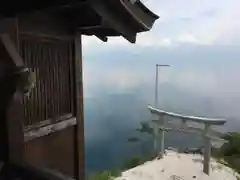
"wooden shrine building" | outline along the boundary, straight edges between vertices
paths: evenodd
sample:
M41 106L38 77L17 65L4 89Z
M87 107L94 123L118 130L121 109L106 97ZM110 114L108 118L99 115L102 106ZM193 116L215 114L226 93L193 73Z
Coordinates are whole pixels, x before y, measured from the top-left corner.
M0 97L1 102L0 119L0 160L1 164L0 177L8 177L4 179L14 179L19 176L23 179L47 179L32 176L38 172L35 168L55 170L75 179L84 179L84 131L82 66L81 35L93 35L106 42L109 36L122 36L130 42L135 43L137 33L150 30L158 16L153 13L138 0L55 0L43 1L10 0L2 2L0 9Z

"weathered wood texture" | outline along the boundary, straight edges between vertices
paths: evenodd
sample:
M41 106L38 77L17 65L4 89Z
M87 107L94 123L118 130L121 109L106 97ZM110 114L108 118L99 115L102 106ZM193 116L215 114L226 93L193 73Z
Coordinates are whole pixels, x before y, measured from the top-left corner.
M74 127L64 128L63 130L52 133L47 136L43 136L43 137L32 140L25 143L25 155L27 163L29 163L35 166L43 167L44 168L48 168L59 171L63 173L71 176L74 177L74 142Z
M25 143L25 151L26 161L34 165L57 170L61 172L76 178L76 171L75 162L77 158L75 155L75 137L76 121L71 121L74 117L75 96L74 83L75 71L73 63L75 62L74 47L74 39L72 35L64 25L57 18L37 13L32 16L19 16L20 47L21 53L25 61L27 67L37 72L37 79L36 86L30 94L29 99L24 99L24 105ZM84 136L81 132L78 136Z
M74 71L72 66L74 47L74 43L69 39L52 38L39 36L38 34L30 35L20 34L20 48L27 67L37 72L37 81L36 86L30 94L29 98L24 100L24 109L25 141L25 152L26 160L32 164L37 166L40 165L46 168L52 168L71 176L75 178L75 164L74 149L75 145L74 136L76 121L72 122L71 119L74 115L74 109L73 105L74 101L73 80Z
M37 75L36 86L30 94L29 98L24 98L24 114L25 118L24 121L24 125L27 126L35 124L45 120L49 119L53 122L58 121L60 116L73 113L73 108L71 105L73 101L71 91L71 76L69 58L72 57L72 49L73 49L71 41L59 40L55 40L47 38L42 38L31 36L21 36L20 41L21 54L25 61L26 66L32 71L36 71Z
M0 92L1 96L1 108L0 137L0 141L1 155L5 158L2 160L8 161L10 160L16 162L22 162L24 158L23 155L23 140L24 136L23 135L22 124L23 114L21 100L18 93L16 92L14 87L15 85L15 78L13 74L14 72L15 65L14 61L10 58L0 58L1 63L6 63L9 69L5 72L8 76L8 78L1 81L1 88ZM0 19L0 33L9 35L15 46L18 48L17 19L13 18L7 19Z
M23 34L27 35L36 36L43 38L49 38L51 37L55 39L69 39L73 40L73 33L69 26L67 26L66 21L60 17L56 15L51 14L42 12L36 12L29 15L30 14L20 15L18 16L19 32L19 34Z
M52 168L76 178L77 179L83 179L84 175L84 135L83 112L83 96L82 67L81 34L76 35L75 41L70 31L54 18L43 17L35 18L34 16L22 17L9 21L0 22L0 32L6 32L10 34L16 44L23 59L26 66L37 72L37 77L36 86L30 94L29 99L14 94L13 98L7 110L8 113L1 113L3 120L6 114L6 119L2 125L4 131L1 131L1 145L5 146L7 144L4 155L15 161L26 161L35 166L41 166L45 168ZM36 132L41 130L41 128L45 128L47 134L38 138L30 137L31 132ZM60 119L65 116L68 115L67 119L76 117L76 122L70 123L72 127L65 126L64 119ZM24 129L27 134L29 138L24 144ZM51 128L46 128L46 121ZM15 101L16 97L22 101ZM3 138L7 133L8 138Z
M74 133L75 141L75 159L76 157L75 166L75 174L78 180L79 179L83 179L85 176L85 165L84 144L84 124L83 95L83 81L82 60L82 50L81 35L76 33L75 38L75 53L74 66L75 70L74 79L74 92L76 99L74 103L74 115L77 119L77 125L75 128L75 135Z
M24 132L24 140L25 142L39 138L56 132L59 131L63 130L69 127L77 125L76 124L76 118L72 118L65 120L54 123L50 122L46 125L38 127L33 129L33 128L28 130Z

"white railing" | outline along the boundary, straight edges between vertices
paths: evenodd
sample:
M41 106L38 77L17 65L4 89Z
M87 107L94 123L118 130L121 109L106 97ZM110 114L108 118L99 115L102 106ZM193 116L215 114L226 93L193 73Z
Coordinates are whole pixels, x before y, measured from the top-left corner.
M148 106L148 108L152 114L154 114L158 116L158 120L153 120L152 123L154 131L154 138L155 136L154 145L154 149L157 153L158 149L158 140L157 138L160 130L161 134L161 153L162 157L164 155L165 147L165 132L172 131L182 132L187 133L192 133L200 135L204 138L204 153L203 172L207 174L209 174L209 165L211 154L211 139L218 139L220 135L222 134L212 129L212 126L223 125L227 122L223 119L211 118L202 117L188 116L171 112L164 111L150 106ZM181 121L180 122L177 127L166 127L166 123L176 125L176 123L173 123L173 119L177 119ZM196 127L187 123L196 123L204 125L203 128L199 127ZM169 116L172 119L168 119Z

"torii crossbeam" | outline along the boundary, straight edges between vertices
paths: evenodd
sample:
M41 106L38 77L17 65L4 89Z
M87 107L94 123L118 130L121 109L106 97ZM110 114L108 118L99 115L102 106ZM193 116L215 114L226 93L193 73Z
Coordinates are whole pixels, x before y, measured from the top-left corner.
M216 126L217 125L224 125L227 121L223 119L213 118L200 117L190 116L184 115L171 112L164 111L150 106L148 106L148 108L152 114L156 114L159 118L159 120L153 120L154 135L156 137L159 130L161 131L161 154L164 155L164 149L165 151L164 142L164 132L167 131L177 131L191 133L193 133L204 136L204 155L203 172L207 174L209 174L209 165L211 154L211 139L212 139L217 136L217 137L221 135L221 133L212 130L211 127L212 125ZM167 119L167 117L176 118L176 119L180 119L182 123L180 128L169 128L165 127ZM187 122L195 122L200 124L204 124L204 129L187 125ZM157 141L155 139L154 147L156 151L157 149Z

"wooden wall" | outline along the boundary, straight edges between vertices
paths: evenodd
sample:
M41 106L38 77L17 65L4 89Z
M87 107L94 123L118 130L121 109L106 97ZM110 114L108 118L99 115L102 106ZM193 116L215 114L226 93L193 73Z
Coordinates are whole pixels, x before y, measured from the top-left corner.
M35 165L54 169L78 179L84 176L84 154L83 150L84 148L84 141L77 141L84 138L83 129L82 127L83 123L80 124L81 128L79 128L77 123L77 125L60 131L54 132L49 135L45 136L29 141L25 143L25 159L30 163ZM73 34L63 22L56 17L50 17L45 15L39 14L34 14L32 17L24 16L19 18L19 34L34 36L41 38L49 38L56 39L59 41L68 39L74 42L75 34ZM76 77L78 76L78 80L82 77L81 70L82 65L81 48L81 40L80 43L80 47L72 49L76 52L75 49L80 52L79 61L76 66L75 55L67 60L72 66L73 64L71 77L74 79L74 85L71 87L74 88L74 106L75 106L73 114L77 118L77 122L81 122L83 121L82 115L83 111L76 113L83 105L81 104L83 103L82 98L77 103L76 101L79 96L79 90L81 91L82 87L82 83L78 89L80 89L76 91L75 82Z
M63 130L56 132L53 133L49 135L29 141L25 144L25 154L26 160L28 163L36 165L40 167L46 167L57 170L68 175L74 176L74 127L70 127Z
M26 34L41 37L48 37L60 39L63 38L72 39L75 43L74 59L69 59L73 64L73 69L72 76L74 80L74 86L72 87L74 90L74 115L77 119L77 125L76 125L30 141L24 142L23 122L24 116L23 105L21 101L13 101L7 110L7 118L1 121L7 123L8 132L9 137L7 141L9 145L10 159L20 162L27 162L33 165L40 166L47 168L52 168L66 174L74 177L77 179L83 179L84 175L84 140L83 117L83 94L82 71L81 36L75 34L56 17L48 17L41 14L35 15L27 15L12 19L8 21L4 20L0 21L0 32L5 32L10 34L17 47L19 46L18 40L19 34Z

